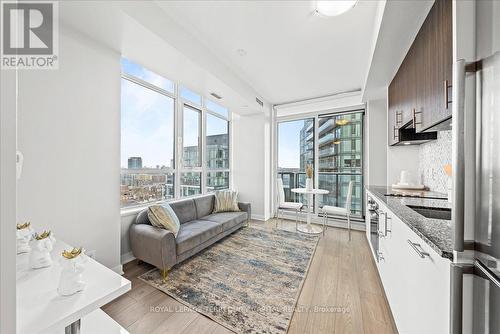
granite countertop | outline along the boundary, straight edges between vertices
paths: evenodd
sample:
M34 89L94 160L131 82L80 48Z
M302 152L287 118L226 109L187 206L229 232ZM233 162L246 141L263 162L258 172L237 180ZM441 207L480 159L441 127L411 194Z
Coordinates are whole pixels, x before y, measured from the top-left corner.
M376 197L376 199L385 204L391 212L407 225L420 237L440 255L451 260L453 259L452 231L451 220L437 219L426 218L415 211L405 205L432 207L451 208L451 203L447 201L446 195L438 193L432 193L432 199L428 198L402 197L386 196L384 195L393 192L392 187L374 186L367 186L366 190Z

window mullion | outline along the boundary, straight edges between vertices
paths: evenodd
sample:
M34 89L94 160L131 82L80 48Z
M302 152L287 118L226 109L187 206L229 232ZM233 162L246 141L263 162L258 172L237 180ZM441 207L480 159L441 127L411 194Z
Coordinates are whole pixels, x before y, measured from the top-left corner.
M201 166L202 170L201 179L201 186L202 194L206 194L206 186L207 180L206 165L207 155L206 157L207 152L206 143L207 145L206 138L206 111L205 100L206 99L202 98L201 124Z
M176 100L176 111L177 119L176 117L175 130L176 134L175 143L176 151L174 160L176 161L175 186L175 198L180 198L181 194L180 190L182 168L183 158L183 111L183 105L181 100L179 97L179 88L176 84L175 90L177 99Z
M319 188L319 130L318 132L319 126L319 117L315 115L314 120L313 130L314 132L314 149L313 147L314 153L314 186L315 188ZM314 211L317 215L319 213L318 209L319 207L319 203L318 196L312 196L314 197L313 202L314 200Z

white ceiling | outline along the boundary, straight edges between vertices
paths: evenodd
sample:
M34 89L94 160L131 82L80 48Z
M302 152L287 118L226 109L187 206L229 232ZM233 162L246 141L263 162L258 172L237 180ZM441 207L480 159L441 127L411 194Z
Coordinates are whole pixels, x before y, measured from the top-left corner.
M363 87L374 43L374 27L377 8L379 1L367 0L360 0L353 9L342 15L335 17L321 17L313 13L314 1L222 1L157 1L158 5L174 20L215 54L240 77L247 82L268 102L276 104L327 95L347 91L358 90ZM245 49L246 56L240 56L236 50Z
M208 97L212 91L224 97L218 103L222 104L233 112L239 114L249 114L262 113L267 104L263 108L255 101L255 97L259 95L250 85L239 77L196 39L182 28L152 1L64 1L59 4L60 34L70 34L73 38L77 37L71 31L80 33L141 65L198 93Z

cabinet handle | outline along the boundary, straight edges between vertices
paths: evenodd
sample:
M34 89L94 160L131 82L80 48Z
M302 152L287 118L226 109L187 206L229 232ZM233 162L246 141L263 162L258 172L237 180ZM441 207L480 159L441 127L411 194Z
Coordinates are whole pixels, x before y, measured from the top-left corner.
M417 253L421 258L425 258L426 256L430 256L430 254L424 251L419 249L420 247L421 249L421 245L417 243L413 243L410 239L407 239L407 241L410 245Z
M449 95L448 92L450 87L451 89L452 85L449 84L448 80L444 80L444 93L445 109L448 109L449 104L453 101L449 101Z
M401 125L402 125L403 120L403 116L402 111L397 111L396 114L396 126Z
M391 222L391 226L392 228L392 217L391 217L387 215L386 216L385 231L385 236L387 236L389 232L390 234L392 231L392 230L387 228L388 224L388 220L390 220Z

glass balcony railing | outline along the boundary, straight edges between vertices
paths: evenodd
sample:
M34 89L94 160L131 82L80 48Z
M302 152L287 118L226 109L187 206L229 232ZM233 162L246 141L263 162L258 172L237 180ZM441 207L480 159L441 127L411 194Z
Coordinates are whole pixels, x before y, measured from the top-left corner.
M341 207L345 207L347 197L349 182L354 181L353 186L351 202L351 211L353 216L362 216L363 208L362 209L363 201L363 181L362 174L354 173L342 173L320 172L318 176L319 186L320 189L324 189L329 191L329 193L318 198L319 200L318 205L320 208L326 205Z
M328 190L330 194L314 197L318 202L318 206L320 209L325 205L345 207L349 182L354 181L351 204L351 208L352 216L362 217L363 207L363 179L361 174L353 173L342 173L320 172L318 176L319 185L315 187L322 189ZM278 177L282 177L284 186L285 200L291 202L300 202L307 206L307 197L292 192L291 189L296 188L304 188L306 176L304 172L278 171Z
M325 130L333 125L333 119L328 119L322 124L321 125L318 129L319 134L321 135L323 132Z
M330 133L323 136L320 138L319 138L318 142L320 146L330 141L330 142L334 140L335 138L333 134L331 133Z
M336 154L338 153L338 149L337 151L334 146L331 146L324 149L319 150L319 157L329 156L330 155Z

